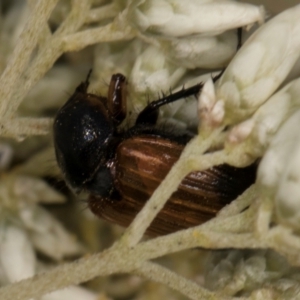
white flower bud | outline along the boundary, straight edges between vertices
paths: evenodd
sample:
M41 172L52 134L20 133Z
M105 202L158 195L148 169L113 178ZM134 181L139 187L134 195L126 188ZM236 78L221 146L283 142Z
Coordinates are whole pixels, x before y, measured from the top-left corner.
M6 277L7 283L15 282L33 276L35 273L36 263L36 259L35 254L30 242L29 238L25 232L25 231L18 227L11 225L12 224L1 223L0 230L0 263L2 271L2 275Z
M237 35L236 31L230 31L217 36L196 36L174 39L159 39L157 40L166 56L173 62L181 66L191 69L199 68L214 69L225 67L236 53L237 41Z
M227 68L218 85L216 93L217 96L215 101L223 100L225 104L225 124L232 124L245 119L256 111L259 106L266 101L285 79L300 55L300 5L299 5L285 11L274 18L257 30L246 42L234 58Z
M284 169L281 175L277 192L275 198L275 202L277 215L282 222L291 225L293 228L300 229L300 167L300 134L296 128L292 129L298 132L297 139L291 153L289 155L289 159L286 159L285 162ZM300 126L300 114L298 114L298 120L297 125Z
M166 57L161 50L153 46L149 46L136 60L134 65L129 79L130 89L131 94L134 98L135 94L150 95L158 98L161 92L167 93L178 82L185 72L185 68L179 68L173 65L167 61ZM134 100L135 107L139 106L144 107L146 103L140 103L143 97L137 97ZM150 99L144 97L146 101Z
M232 128L228 134L227 141L230 144L238 144L244 141L250 134L253 130L254 125L255 123L253 119L252 118L250 119L245 121Z
M32 205L23 208L20 212L20 216L25 225L27 229L31 231L31 240L34 246L41 251L41 252L54 259L59 260L66 256L82 254L83 249L80 244L73 235L72 235L63 227L61 223L54 218L54 217L41 207Z
M81 287L73 286L60 290L48 294L42 297L41 300L64 300L68 299L77 300L100 300L101 298L100 296Z
M272 189L277 188L281 174L282 174L287 164L287 162L291 157L294 150L298 143L300 133L298 129L300 125L300 110L298 110L283 124L273 138L261 162L259 167L257 181L262 185L268 187Z
M216 126L221 123L224 116L224 105L223 101L216 101L216 98L214 86L212 79L211 78L206 81L204 85L201 93L198 100L198 114L201 124L202 128L207 126L212 127Z
M271 197L275 197L276 210L279 218L285 223L287 223L298 229L300 228L300 171L299 167L300 163L300 110L298 110L282 125L272 140L268 149L261 162L259 167L257 181L261 187L261 192Z
M300 109L300 79L298 79L293 81L276 93L259 108L251 118L235 126L228 135L228 143L239 143L247 139L247 141L252 149L251 152L255 152L257 156L261 156L269 144L273 137L283 122L289 118L297 109Z
M232 1L210 0L188 0L184 1L178 0L132 0L129 6L128 21L130 22L141 31L151 33L167 36L177 37L203 33L216 34L221 33L227 30L248 25L257 22L263 23L264 17L264 12L263 8L244 3Z

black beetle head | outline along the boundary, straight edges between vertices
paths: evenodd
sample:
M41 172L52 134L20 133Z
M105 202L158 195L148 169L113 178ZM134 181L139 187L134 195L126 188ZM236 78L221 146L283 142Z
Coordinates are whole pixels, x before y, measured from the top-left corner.
M86 182L92 179L97 170L106 163L109 152L109 144L113 136L115 127L104 104L106 99L84 92L77 88L74 94L62 108L58 112L54 122L54 143L57 161L63 173L68 184L76 193L83 189Z

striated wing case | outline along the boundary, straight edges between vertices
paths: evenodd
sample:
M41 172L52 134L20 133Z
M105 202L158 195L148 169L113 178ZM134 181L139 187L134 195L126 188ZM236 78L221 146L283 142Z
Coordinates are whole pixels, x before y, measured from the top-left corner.
M122 142L117 148L115 167L115 185L122 199L107 199L90 196L89 205L92 211L100 217L123 226L128 226L167 174L173 165L179 158L184 146L167 139L148 135L129 138ZM237 168L226 165L220 165L201 172L192 172L185 178L147 230L147 234L152 236L163 235L200 224L214 217L218 211L233 200L255 181L256 165L245 168Z

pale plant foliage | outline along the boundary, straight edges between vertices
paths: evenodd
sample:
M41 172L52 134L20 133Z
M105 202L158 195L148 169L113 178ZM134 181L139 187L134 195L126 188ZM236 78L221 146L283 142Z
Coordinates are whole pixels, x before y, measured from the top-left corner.
M141 241L143 234L151 222L184 177L192 171L206 169L212 166L224 163L239 166L244 166L263 156L272 141L256 138L257 129L270 115L270 110L262 105L279 86L270 88L271 92L251 109L250 113L246 110L239 115L235 116L232 102L225 100L230 92L221 85L230 81L232 76L236 76L247 67L245 62L239 70L234 64L228 68L215 92L212 87L207 84L200 99L199 113L203 120L198 135L187 145L181 157L124 234L113 246L104 252L85 257L75 262L62 265L44 273L0 289L0 299L26 299L37 298L47 293L90 280L97 276L106 276L117 273L131 273L156 281L178 291L191 299L224 299L225 296L234 299L271 299L282 296L293 298L298 294L300 254L300 240L298 235L293 232L295 221L289 222L288 217L277 218L274 206L274 196L264 192L264 168L260 174L262 179L252 186L237 199L221 211L218 216L205 224L166 236L146 241ZM38 1L27 2L30 11L28 20L12 52L0 79L0 130L1 136L19 140L32 135L44 135L49 133L52 119L46 118L19 117L16 112L25 97L64 52L77 51L93 44L116 41L125 41L137 38L155 45L159 44L169 50L170 46L167 40L160 39L158 43L153 36L143 32L147 26L143 19L142 28L134 27L127 20L128 12L118 1L107 4L92 8L93 1L71 0L69 11L56 31L52 34L47 22L58 0ZM218 262L206 276L209 280L202 286L150 260L179 251L198 247L206 249L259 249L252 255L235 254L234 250L222 258ZM147 78L152 74L165 70L164 77L175 74L165 85L176 85L185 73L187 66L179 66L171 71L168 63L157 55L149 74L145 72L143 78ZM13 169L12 176L26 173L31 176L54 175L57 171L47 173L35 167L43 160L51 156L50 150L45 150L21 166ZM261 22L261 8L250 6L244 9L249 9L254 17L245 24L233 24L230 28ZM140 85L136 92L136 99L143 92L157 90L162 82L157 74L144 90ZM47 198L52 197L58 202L64 200L43 186L42 191L47 190ZM294 55L294 63L297 57L296 52L300 50L296 42L290 44L290 50ZM101 77L101 62L95 61L95 77ZM131 23L144 17L138 11L136 15L131 12ZM105 65L102 71L108 73L114 71L114 66ZM138 40L130 45L131 49L143 48ZM247 48L242 48L240 56L236 56L235 61L241 60L244 52L248 55ZM278 124L273 134L290 115L287 113ZM205 153L213 145L218 145L219 151ZM217 27L204 30L222 33L221 28ZM143 61L133 67L136 72L140 72ZM176 21L171 18L166 30L170 30ZM279 255L260 249L271 249L282 255L278 263ZM182 56L175 52L171 58L182 60ZM233 1L224 1L224 5L228 4L231 10L234 5ZM111 54L117 62L124 48L120 53ZM153 22L160 22L150 8ZM150 27L159 33L164 35L164 31L157 27ZM102 24L94 27L87 26L92 22ZM254 84L248 80L251 74L245 79L250 87ZM216 42L213 37L209 37L206 42ZM229 61L233 49L226 54ZM132 1L133 6L144 1ZM297 105L296 99L291 105L294 109ZM249 104L245 98L242 108ZM289 72L285 70L281 82ZM235 298L236 293L244 295ZM258 141L263 144L256 148ZM170 10L166 3L164 9ZM105 45L99 52L106 50ZM273 42L267 39L266 44ZM147 72L147 67L141 71ZM39 196L38 190L34 195ZM212 285L215 280L218 284ZM137 101L137 106L142 104Z

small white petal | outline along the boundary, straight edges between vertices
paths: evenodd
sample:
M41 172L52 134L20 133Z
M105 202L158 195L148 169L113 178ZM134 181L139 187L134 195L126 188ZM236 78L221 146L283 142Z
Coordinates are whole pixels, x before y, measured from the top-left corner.
M202 128L206 128L217 127L222 121L225 113L224 108L224 103L221 99L216 101L215 91L212 79L210 78L204 85L198 101L198 113L200 121Z
M59 221L54 218L54 217L41 207L31 205L33 206L27 206L20 211L20 216L27 228L31 230L31 240L35 247L45 254L54 259L59 260L66 256L77 255L82 253L83 248L76 239L76 237L67 232Z
M198 110L199 118L201 119L206 114L211 111L216 101L215 91L213 82L211 78L209 78L205 83L199 96L198 105Z
M15 282L33 276L35 273L36 263L36 259L34 251L31 245L30 240L27 234L22 229L12 225L8 224L1 224L0 231L0 264L4 274L6 275L8 282Z
M68 300L66 299L75 300L95 300L100 299L98 295L89 291L86 289L80 287L74 286L72 286L65 289L56 291L48 294L42 297L41 299L44 300Z
M219 124L222 122L224 115L225 111L224 110L224 102L219 100L220 101L217 101L213 108L211 112L212 118L214 121L214 123Z
M254 121L253 119L249 119L239 124L231 129L228 135L228 141L233 144L235 143L239 143L243 141L249 136L253 129L254 125Z

